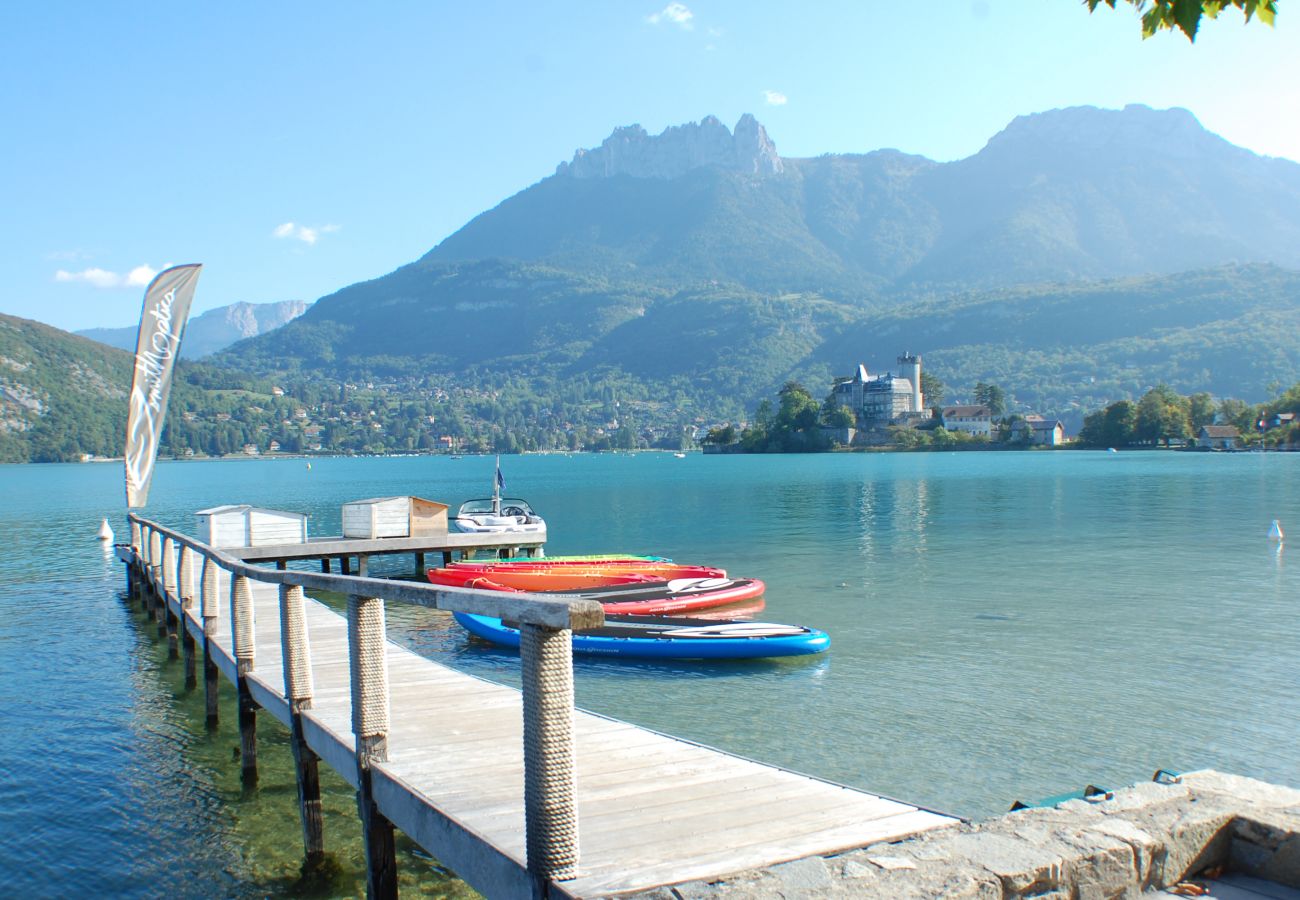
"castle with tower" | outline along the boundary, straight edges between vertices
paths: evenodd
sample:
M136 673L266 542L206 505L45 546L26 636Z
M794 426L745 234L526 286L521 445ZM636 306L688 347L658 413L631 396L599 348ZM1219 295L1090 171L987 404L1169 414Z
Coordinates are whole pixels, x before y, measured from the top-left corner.
M897 358L898 374L888 373L872 376L864 364L860 364L853 375L836 378L832 391L832 398L836 403L849 409L854 413L859 428L866 429L883 427L892 424L913 424L930 416L930 411L925 409L921 385L921 357L906 352Z

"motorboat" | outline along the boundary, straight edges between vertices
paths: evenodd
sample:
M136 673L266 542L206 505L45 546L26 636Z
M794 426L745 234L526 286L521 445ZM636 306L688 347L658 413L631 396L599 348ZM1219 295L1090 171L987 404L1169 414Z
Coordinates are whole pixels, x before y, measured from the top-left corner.
M453 521L460 531L470 533L518 532L530 533L544 532L546 528L545 522L526 501L520 498L495 496L491 498L468 500L460 506Z
M460 506L453 521L460 532L473 533L544 533L546 529L545 522L524 499L513 497L501 497L501 491L505 484L498 456L493 484L493 497L466 501Z

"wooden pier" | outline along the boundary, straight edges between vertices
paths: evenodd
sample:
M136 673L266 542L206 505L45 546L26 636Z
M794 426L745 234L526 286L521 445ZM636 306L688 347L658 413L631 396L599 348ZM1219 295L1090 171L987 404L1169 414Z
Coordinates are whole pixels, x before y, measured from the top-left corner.
M341 574L366 575L371 556L410 554L414 557L416 574L422 577L427 557L436 556L442 565L449 565L457 555L463 558L484 551L503 557L534 556L540 552L546 541L546 531L527 533L476 534L456 533L420 537L378 538L315 537L302 542L234 548L225 551L244 562L273 563L280 566L289 561L320 560L322 572L330 573L332 561L337 560Z
M184 657L188 685L196 685L200 649L209 720L215 722L218 672L236 682L244 779L256 783L255 715L263 709L290 728L307 860L325 852L316 764L323 759L357 789L371 897L396 897L394 826L487 897L586 897L620 895L852 848L954 824L953 817L716 751L573 708L572 631L604 622L600 604L588 600L543 598L257 566L133 515L131 545L119 547L131 589ZM384 601L503 617L521 624L522 692L443 667L385 639ZM349 596L346 618L304 595L304 589L330 590Z

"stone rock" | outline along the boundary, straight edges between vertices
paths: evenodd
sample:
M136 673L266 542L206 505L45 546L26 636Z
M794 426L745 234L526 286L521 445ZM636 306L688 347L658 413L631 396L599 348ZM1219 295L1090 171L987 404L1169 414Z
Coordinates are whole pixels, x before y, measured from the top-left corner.
M1227 795L1237 802L1256 806L1282 809L1289 808L1300 808L1300 791L1293 788L1271 784L1254 779L1213 770L1202 770L1183 774L1178 783L1198 793L1208 792Z
M888 870L917 869L917 864L914 860L900 856L869 856L868 861L882 869Z
M870 877L876 875L876 870L852 860L846 860L841 869L841 877L848 879L858 879Z
M1124 842L1131 848L1133 855L1133 869L1139 888L1144 888L1152 884L1152 871L1154 863L1157 859L1163 860L1165 848L1163 843L1159 841L1130 821L1121 818L1111 817L1085 827L1084 838L1090 832L1110 837Z
M1065 862L1061 856L1042 847L1016 837L986 831L954 836L950 840L954 853L987 870L1000 878L1006 891L1013 894L1044 893L1061 885Z
M773 866L769 871L781 884L783 894L788 897L793 893L825 891L831 887L833 882L825 860L820 857L811 857Z
M744 114L737 124L734 133L715 117L709 116L699 122L669 127L657 136L650 136L639 124L617 128L597 149L578 149L570 163L560 163L555 175L577 178L603 178L621 175L643 178L672 179L698 167L714 166L758 177L766 177L783 173L784 166L775 146L760 123L751 114Z

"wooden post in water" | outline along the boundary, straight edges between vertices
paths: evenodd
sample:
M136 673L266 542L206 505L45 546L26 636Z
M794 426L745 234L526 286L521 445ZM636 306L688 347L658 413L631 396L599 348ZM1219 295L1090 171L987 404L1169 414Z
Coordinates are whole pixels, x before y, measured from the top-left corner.
M572 656L572 632L523 623L520 627L524 730L526 859L535 897L547 897L547 881L575 878L578 864L578 826L574 772L573 712L574 702Z
M425 574L426 570L425 553L421 551L414 554L415 570L416 581L422 581L426 580Z
M168 642L168 660L179 660L178 628L177 630L178 617L172 613L171 601L175 598L179 601L177 573L176 542L168 536L163 542L163 613L160 632L166 635Z
M325 574L331 574L331 559L328 557L321 557L321 572Z
M366 577L368 573L368 554L358 554L357 559L357 568L356 575L359 577Z
M393 825L379 811L374 802L371 778L373 763L386 761L389 724L388 678L387 674L384 601L378 598L349 595L347 608L352 715L352 727L355 738L359 788L357 798L364 839L367 865L367 895L370 900L396 900L397 882Z
M292 751L295 765L305 856L304 870L309 871L318 866L324 858L323 822L320 789L318 757L306 744L301 715L312 707L313 684L308 630L305 616L303 588L296 586L281 585L279 589L283 676L286 698L289 703Z
M443 567L447 567L450 566L453 560L453 555L452 551L448 550L442 552Z
M219 570L216 561L205 555L201 574L201 603L200 612L203 624L203 648L204 662L203 667L206 725L209 730L216 730L218 723L218 708L219 672L213 656L212 645L216 635L219 616Z
M194 690L197 686L196 669L196 643L189 627L190 612L194 604L194 587L193 552L188 545L182 545L180 552L179 571L180 626L184 675L184 686L186 691Z
M128 578L127 587L129 600L133 603L142 601L139 575L143 553L141 525L133 519L130 523L130 546L133 553L133 558L126 566Z
M152 621L157 619L155 600L156 596L156 566L161 553L161 544L158 533L151 527L147 527L145 531L144 556L145 591L144 600L147 617Z
M346 555L340 557L340 572L344 575L351 575L351 563L350 556Z
M240 735L241 776L245 788L254 786L257 781L256 706L251 696L246 678L255 668L254 615L250 580L245 576L235 575L231 584L231 611L232 631L237 670L236 684L238 697L238 723Z

